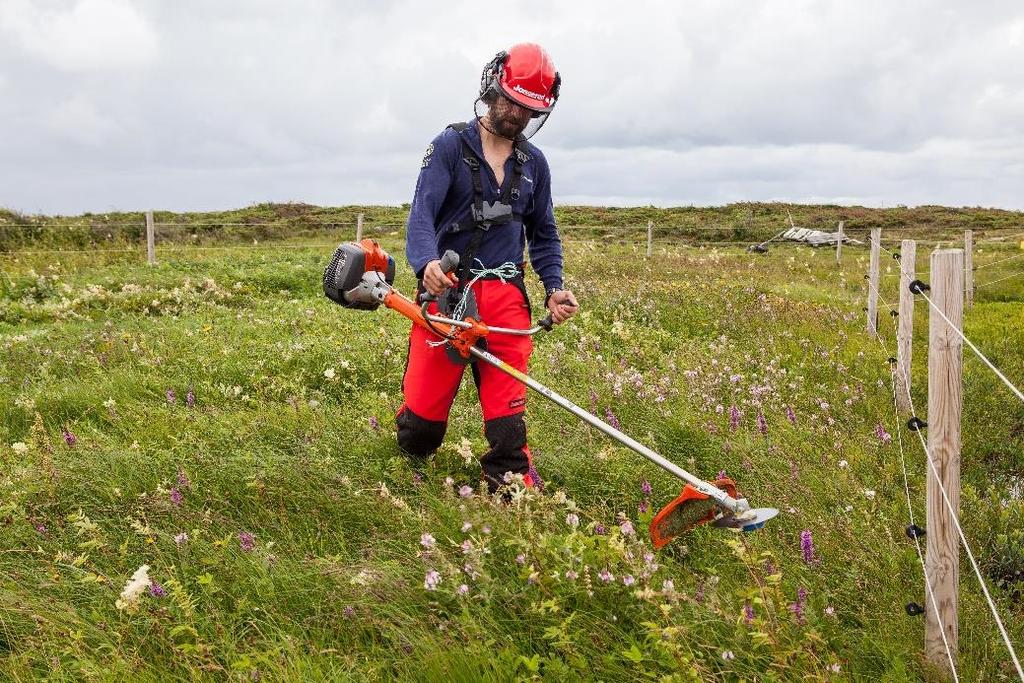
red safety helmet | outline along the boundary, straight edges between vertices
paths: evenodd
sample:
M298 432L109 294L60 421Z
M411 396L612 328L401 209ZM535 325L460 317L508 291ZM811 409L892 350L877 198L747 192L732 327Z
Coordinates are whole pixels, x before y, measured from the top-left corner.
M475 107L478 116L483 118L500 95L530 111L533 119L520 135L525 138L529 138L540 129L557 102L561 83L561 78L547 52L540 46L534 43L521 43L512 46L509 50L500 52L485 66L481 78L480 91Z

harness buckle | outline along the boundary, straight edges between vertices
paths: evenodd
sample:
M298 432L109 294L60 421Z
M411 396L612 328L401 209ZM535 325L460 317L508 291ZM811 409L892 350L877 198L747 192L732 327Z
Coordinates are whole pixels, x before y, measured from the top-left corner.
M494 202L483 202L479 209L475 206L472 207L472 214L475 222L482 230L487 230L493 225L505 224L511 221L513 217L512 205L496 201Z

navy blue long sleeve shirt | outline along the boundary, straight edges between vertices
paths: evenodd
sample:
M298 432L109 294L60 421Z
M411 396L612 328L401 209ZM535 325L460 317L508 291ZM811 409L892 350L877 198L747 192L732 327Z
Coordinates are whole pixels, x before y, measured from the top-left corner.
M423 159L407 224L406 255L417 276L421 278L426 264L450 248L461 254L467 245L474 230L451 233L450 228L469 215L474 201L472 171L463 160L462 137L479 159L485 202L498 201L500 190L493 172L484 156L477 122L475 118L463 132L448 127L432 141ZM484 237L475 257L487 268L497 267L506 262L523 263L524 250L528 245L530 265L540 278L547 292L563 288L562 247L553 212L549 168L546 158L535 145L527 142L522 146L527 155L518 199L512 201L513 213L523 217L503 225L492 226ZM505 179L512 177L515 154L505 162Z

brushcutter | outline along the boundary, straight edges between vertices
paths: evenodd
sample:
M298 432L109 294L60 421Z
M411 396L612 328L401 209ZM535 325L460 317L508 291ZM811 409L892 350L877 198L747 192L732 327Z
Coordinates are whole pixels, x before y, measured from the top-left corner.
M710 482L698 478L482 348L477 343L491 334L532 335L553 329L550 315L526 330L489 326L472 314L456 319L428 312L428 306L436 298L427 293L420 294L418 303L402 295L394 286L395 262L373 239L365 239L360 242L343 243L336 250L324 272L323 286L326 296L343 307L362 310L374 310L382 304L436 335L449 349L467 362L475 360L494 366L598 430L651 461L686 483L680 494L657 513L651 522L649 532L655 548L660 548L677 536L697 526L709 523L716 527L754 531L779 513L775 508L751 508L746 499L737 495L735 482L725 477ZM450 274L458 267L459 255L449 249L440 260L441 271Z

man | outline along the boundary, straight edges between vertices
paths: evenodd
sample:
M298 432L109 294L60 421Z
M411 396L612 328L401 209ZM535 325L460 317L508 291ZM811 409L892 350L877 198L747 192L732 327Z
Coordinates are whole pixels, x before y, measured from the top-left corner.
M560 78L546 52L539 45L523 43L498 54L484 69L473 122L450 125L430 143L424 156L407 225L407 257L420 280L420 290L441 296L440 310L449 316L472 314L493 327L530 328L530 308L523 280L524 250L528 244L530 265L545 285L545 305L557 325L576 313L577 305L572 292L563 289L561 243L554 219L548 163L539 149L527 141L544 123L558 99ZM442 444L449 415L465 366L459 355L436 343L437 337L414 325L411 332L408 359L402 386L405 400L397 415L398 445L412 456L427 457ZM481 458L482 473L492 493L507 481L508 473L521 474L527 486L540 486L527 443L525 419L526 386L488 364L471 364L480 400L489 449ZM531 337L494 334L485 339L488 350L525 373L532 348ZM452 278L441 271L439 256L450 248L460 255L460 263Z

